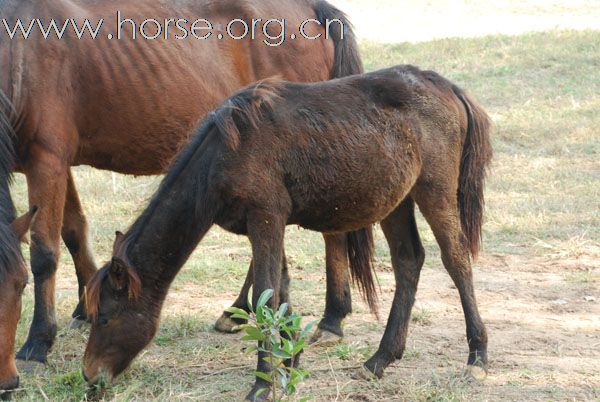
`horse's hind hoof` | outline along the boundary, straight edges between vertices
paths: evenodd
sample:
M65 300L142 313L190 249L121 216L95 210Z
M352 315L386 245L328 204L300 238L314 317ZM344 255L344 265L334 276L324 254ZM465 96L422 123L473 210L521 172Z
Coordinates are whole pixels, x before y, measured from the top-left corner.
M475 381L482 382L487 378L487 370L483 367L475 365L469 365L468 367L467 365L466 373L467 377L474 379Z
M318 328L317 328L312 336L310 340L310 344L314 346L319 346L328 347L333 346L342 342L343 337L332 332Z
M68 325L68 329L71 330L75 330L84 327L90 323L86 320L84 320L77 318L72 318Z
M240 331L239 325L242 325L226 315L224 313L216 322L214 326L215 330L222 333L234 334Z
M356 379L354 380L371 381L375 381L379 380L379 377L378 377L371 371L366 367L364 365L359 368L358 368L351 374L351 378Z

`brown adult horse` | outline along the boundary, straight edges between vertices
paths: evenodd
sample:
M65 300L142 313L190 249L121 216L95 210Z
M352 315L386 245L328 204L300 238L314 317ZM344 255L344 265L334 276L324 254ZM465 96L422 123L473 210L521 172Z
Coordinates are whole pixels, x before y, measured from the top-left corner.
M0 35L0 90L8 96L17 114L15 121L17 160L16 169L27 176L30 205L40 205L39 215L34 223L31 250L31 260L35 289L34 317L27 341L17 354L18 358L44 362L56 335L54 291L61 236L73 258L78 278L80 296L96 268L87 240L87 226L70 169L74 165L85 165L136 175L149 175L163 172L202 116L237 89L257 80L277 75L292 81L317 81L361 72L361 65L352 31L343 14L324 1L269 0L241 1L184 0L173 2L162 0L110 0L77 2L65 0L0 0L0 12L9 22L19 18L26 28L35 18L49 25L50 17L60 22L72 18L78 20L81 29L83 18L106 19L96 40L85 34L81 40L70 30L61 40L52 35L46 40L35 23L27 41L18 32L13 40L4 34ZM321 327L341 334L340 321L351 310L347 281L347 240L345 235L327 235L326 239L329 280L336 292L328 294L326 312ZM132 40L133 22L139 29L147 17L162 21L179 17L208 19L215 27L212 38L201 41L190 36L186 40L170 39L144 40L138 31L137 40ZM260 33L266 24L251 22L255 19L285 18L289 33L293 31L298 38L274 47L265 44ZM218 39L230 22L239 17L258 32L257 39L236 40L228 35ZM331 25L329 40L325 35L326 22L338 18L345 23L345 37ZM306 19L314 19L304 26L306 37L322 36L315 40L300 38L297 31ZM117 10L121 12L123 22L121 39L117 39ZM232 27L232 36L242 36L244 29L239 21ZM272 37L279 35L278 24L270 24L266 32ZM85 320L85 312L80 303L72 316ZM153 32L146 24L146 37ZM361 231L365 239L368 231Z
M23 291L27 283L27 272L19 244L19 240L23 238L28 230L37 208L33 209L22 217L15 220L15 211L9 188L14 161L13 136L12 126L6 116L0 115L0 399L4 399L6 391L18 387L19 379L15 363L14 352L15 332L21 312L21 299ZM0 106L7 106L6 99L0 95Z
M95 317L84 358L84 375L93 383L103 369L112 377L122 372L155 335L162 304L172 281L188 256L214 223L234 233L249 235L253 250L254 300L266 289L279 289L285 226L294 224L325 233L348 232L380 221L389 245L396 279L396 290L385 333L377 352L364 365L377 376L404 351L408 325L424 255L415 221L414 206L416 202L434 232L442 253L442 259L459 292L465 316L469 349L468 366L480 375L487 364L487 335L475 302L470 259L479 249L484 202L483 191L486 168L491 158L488 117L470 96L437 74L407 65L317 84L299 84L270 81L244 89L207 118L167 174L150 204L124 236L118 236L113 259L89 282L89 314ZM259 378L248 397L255 400L257 391L269 385ZM259 353L258 371L267 373L271 369ZM288 300L275 292L272 307Z

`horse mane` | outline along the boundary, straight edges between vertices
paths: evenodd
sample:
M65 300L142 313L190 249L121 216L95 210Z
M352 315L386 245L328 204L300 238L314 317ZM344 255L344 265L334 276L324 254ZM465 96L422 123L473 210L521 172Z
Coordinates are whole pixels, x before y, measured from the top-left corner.
M12 181L12 171L14 167L15 158L14 141L15 135L11 117L8 113L12 114L13 109L11 103L2 91L0 91L0 281L2 281L4 275L7 271L21 263L21 253L18 240L12 231L10 224L15 218L15 208L10 193L9 188Z
M256 128L260 120L264 113L271 109L275 101L280 97L280 93L284 85L284 81L277 79L271 78L260 81L245 88L239 91L231 97L219 108L211 115L219 132L229 149L236 150L240 147L242 139L240 127L251 127Z

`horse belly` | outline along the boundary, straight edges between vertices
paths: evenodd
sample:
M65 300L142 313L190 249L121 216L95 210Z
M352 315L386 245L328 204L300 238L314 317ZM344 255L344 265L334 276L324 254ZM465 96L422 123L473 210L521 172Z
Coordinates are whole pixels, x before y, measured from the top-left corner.
M339 175L335 183L312 181L311 192L291 193L294 210L291 221L308 229L327 233L338 232L345 232L360 229L382 220L390 214L410 192L419 174L420 164L417 157L408 159L399 159L389 163L373 163L371 171L366 171L361 175Z

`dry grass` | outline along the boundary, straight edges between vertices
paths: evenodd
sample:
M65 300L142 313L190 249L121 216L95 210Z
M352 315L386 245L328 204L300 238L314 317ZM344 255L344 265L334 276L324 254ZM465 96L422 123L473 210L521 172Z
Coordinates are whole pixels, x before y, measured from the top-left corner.
M363 303L356 301L355 314L348 319L346 346L308 349L303 364L314 372L301 391L317 400L433 400L592 400L600 398L600 310L598 302L584 301L586 295L600 299L599 271L600 247L600 112L600 44L597 31L531 34L515 37L494 36L462 40L441 40L419 44L361 44L368 69L407 62L438 70L474 93L494 118L496 156L487 191L488 209L483 257L477 265L476 284L480 305L490 333L491 375L483 385L470 382L461 375L467 352L462 314L456 291L439 263L437 248L430 233L420 221L428 254L409 337L405 359L389 368L383 381L365 383L352 378L353 369L375 350L385 325L369 315ZM224 401L240 399L251 384L254 359L241 354L239 336L224 336L211 331L212 322L233 299L242 283L251 256L247 240L215 229L202 242L175 282L165 308L161 330L153 344L137 359L130 370L101 395L87 395L79 370L87 332L61 330L47 366L22 376L23 388L16 400L79 400L92 397L110 400L201 400ZM86 168L76 168L76 177L93 233L93 247L101 261L109 257L114 229L124 229L135 218L160 179L118 176L114 194L110 174ZM292 296L295 309L312 319L320 315L324 302L323 244L319 235L296 228L288 228L286 245L292 268ZM72 263L65 250L61 259L57 297L59 327L64 328L76 303L76 289ZM383 306L389 306L394 286L383 236L377 233L377 247ZM17 343L22 345L32 314L32 287L27 288L23 318L19 326ZM20 210L26 209L24 179L19 176L13 192Z

